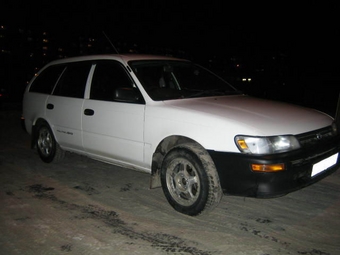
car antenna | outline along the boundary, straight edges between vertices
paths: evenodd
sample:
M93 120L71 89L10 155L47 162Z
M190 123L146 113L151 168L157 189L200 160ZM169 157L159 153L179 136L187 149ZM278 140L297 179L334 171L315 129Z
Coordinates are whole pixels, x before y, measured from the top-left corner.
M102 31L102 32L113 48L116 52L118 55L119 53L117 49L111 41L104 31Z

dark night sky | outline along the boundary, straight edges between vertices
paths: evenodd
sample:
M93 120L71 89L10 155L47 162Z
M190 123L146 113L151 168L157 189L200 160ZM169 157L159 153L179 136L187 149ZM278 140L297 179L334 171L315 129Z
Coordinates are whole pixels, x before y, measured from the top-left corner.
M105 1L96 0L40 1L6 0L1 3L0 10L0 25L5 25L40 31L44 30L48 32L51 38L61 43L75 41L79 35L98 37L103 36L102 30L115 42L124 42L183 51L197 59L201 56L211 57L216 56L239 56L251 61L276 53L284 55L287 60L289 71L293 78L292 87L299 83L310 95L308 100L312 103L316 102L313 97L325 104L332 97L332 109L340 90L340 63L340 4L338 0L318 1L267 1L263 3L259 1L211 1L203 2L193 1L163 0L135 1L129 0L117 1L113 0ZM324 97L320 97L320 91L324 93ZM297 93L295 99L300 100Z
M285 1L276 1L272 4L251 4L241 1L231 4L226 1L191 2L187 1L167 1L163 0L147 1L36 1L26 1L10 0L3 3L1 16L7 18L9 23L23 24L27 27L43 27L67 41L69 35L80 33L97 33L104 30L113 37L161 45L168 45L178 47L193 47L203 51L207 51L208 46L215 45L214 49L237 50L242 51L249 50L249 46L255 50L264 51L270 49L293 49L311 51L316 50L320 52L322 47L327 51L328 46L335 47L335 41L339 43L339 4L335 1L305 1L308 5L299 2L299 6L295 4L290 4Z
M200 2L155 0L151 1L79 1L31 1L5 0L0 10L0 19L4 19L4 23L34 29L46 29L51 36L61 41L67 41L79 34L97 36L102 36L102 30L114 41L129 42L160 47L167 47L187 51L194 55L237 54L250 58L273 51L278 51L289 56L292 64L313 72L329 72L333 75L339 76L339 67L340 23L339 16L340 10L338 1L300 1L296 3L285 1L266 2L266 4L252 3L245 1L216 1Z

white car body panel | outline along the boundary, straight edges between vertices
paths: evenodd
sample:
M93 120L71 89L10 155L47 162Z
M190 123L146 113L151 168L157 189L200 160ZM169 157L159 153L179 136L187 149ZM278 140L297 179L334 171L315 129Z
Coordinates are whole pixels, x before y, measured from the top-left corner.
M327 126L331 124L332 120L328 115L319 112L315 110L281 102L271 101L242 95L240 96L232 96L214 97L194 99L193 101L186 100L182 100L167 101L166 104L176 107L183 111L188 110L194 111L204 116L207 115L214 119L221 119L225 120L227 125L237 125L235 130L227 128L233 133L245 133L248 135L269 136L287 134L297 134L306 132Z
M41 117L45 116L46 106L45 108L47 99L46 95L38 93L30 93L30 97L25 96L23 100L23 106L24 104L23 111L23 115L25 118L25 128L30 135L32 134L32 127L35 123L36 120L40 117Z
M81 151L83 148L82 144L81 123L81 112L84 99L73 98L70 101L70 98L58 96L49 96L46 103L45 107L49 104L53 105L53 110L46 109L46 113L44 117L49 123L54 123L51 126L56 139L62 148L67 148L73 151Z
M125 161L134 164L138 164L143 166L144 156L143 150L144 144L143 139L144 113L145 105L137 104L131 104L116 102L111 102L92 100L84 100L84 106L82 112L82 132L84 149L89 156L94 157L100 156L101 160L110 161ZM84 114L84 109L91 109L94 111L94 115L88 116Z

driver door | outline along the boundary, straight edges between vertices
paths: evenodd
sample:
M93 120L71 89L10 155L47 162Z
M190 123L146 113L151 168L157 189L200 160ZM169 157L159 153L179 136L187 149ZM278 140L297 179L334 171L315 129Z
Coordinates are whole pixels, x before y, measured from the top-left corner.
M104 161L133 165L143 165L143 150L144 144L143 140L144 126L144 113L145 107L144 103L131 103L119 101L115 101L114 93L117 88L137 89L129 75L123 66L118 62L111 60L104 60L96 62L92 80L89 99L84 100L82 115L82 127L83 145L86 152L91 156Z

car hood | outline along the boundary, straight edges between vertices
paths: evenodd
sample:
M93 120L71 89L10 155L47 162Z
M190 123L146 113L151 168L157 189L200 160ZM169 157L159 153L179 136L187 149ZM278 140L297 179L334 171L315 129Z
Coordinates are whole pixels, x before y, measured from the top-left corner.
M167 106L178 109L182 112L198 112L201 114L196 116L202 116L202 120L195 120L201 122L217 124L213 120L218 119L220 124L222 120L224 124L240 126L239 133L245 132L249 135L260 135L297 134L322 128L331 125L333 118L326 114L316 110L296 105L275 101L251 97L246 95L238 95L236 96L225 96L187 99L179 100L163 101Z

